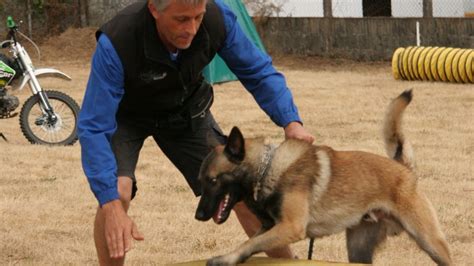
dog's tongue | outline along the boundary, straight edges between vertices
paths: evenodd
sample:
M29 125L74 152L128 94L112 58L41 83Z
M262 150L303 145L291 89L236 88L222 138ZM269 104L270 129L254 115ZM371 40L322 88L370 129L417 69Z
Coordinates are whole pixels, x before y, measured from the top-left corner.
M214 222L217 224L219 224L220 218L219 220L219 215L220 217L224 209L225 199L225 198L220 201L219 206L216 212L213 217Z

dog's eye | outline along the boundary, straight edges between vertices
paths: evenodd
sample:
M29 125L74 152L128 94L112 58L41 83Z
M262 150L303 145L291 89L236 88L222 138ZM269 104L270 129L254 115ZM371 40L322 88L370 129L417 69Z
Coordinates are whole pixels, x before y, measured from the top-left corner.
M212 184L216 184L217 182L217 178L211 178L210 181Z

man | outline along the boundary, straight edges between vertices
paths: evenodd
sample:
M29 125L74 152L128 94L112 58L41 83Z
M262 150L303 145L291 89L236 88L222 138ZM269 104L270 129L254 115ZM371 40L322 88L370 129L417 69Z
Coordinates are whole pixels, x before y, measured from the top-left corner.
M315 139L303 127L284 77L273 68L270 58L255 47L244 35L236 20L236 16L221 1L193 0L149 0L132 4L99 29L96 35L98 40L78 125L83 167L92 190L99 202L94 227L94 237L100 265L123 264L125 253L131 249L132 239L143 240L135 224L126 214L136 190L135 168L144 139L151 135L165 154L181 172L196 195L201 194L197 179L200 163L209 151L206 140L209 134L222 142L223 136L209 109L213 99L212 88L203 80L202 70L218 52L262 108L276 124L283 127L287 138L299 138L311 142ZM246 233L252 235L259 229L260 223L244 204L239 204L234 210ZM289 248L266 252L272 257L293 257Z

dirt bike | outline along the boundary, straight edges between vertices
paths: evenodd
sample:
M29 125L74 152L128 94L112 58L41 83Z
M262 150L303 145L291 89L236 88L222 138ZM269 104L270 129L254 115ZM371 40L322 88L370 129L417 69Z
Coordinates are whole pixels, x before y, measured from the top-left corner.
M15 110L19 105L19 99L15 96L10 94L10 91L21 91L27 83L31 89L32 95L24 103L19 114L19 120L22 133L30 143L36 144L57 145L73 145L77 140L77 123L79 111L79 106L71 97L66 94L59 91L49 90L43 90L37 78L46 77L55 77L67 80L72 80L69 76L58 70L50 68L35 68L30 57L25 49L17 40L17 33L28 40L36 46L29 38L19 31L17 26L12 17L7 17L7 23L8 32L6 40L0 43L2 49L9 49L10 56L0 53L0 119L11 118L16 116ZM0 133L0 136L6 140L5 136Z

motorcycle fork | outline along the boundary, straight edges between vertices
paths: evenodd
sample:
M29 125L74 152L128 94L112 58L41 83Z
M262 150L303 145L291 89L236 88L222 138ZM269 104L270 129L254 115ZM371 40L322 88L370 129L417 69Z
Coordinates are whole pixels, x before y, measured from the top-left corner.
M43 114L45 114L47 117L48 124L54 124L57 120L57 116L56 116L47 96L45 92L43 91L39 91L37 94L40 100L40 104ZM43 122L37 120L36 123L38 125L43 125Z
M29 85L32 93L38 97L42 113L47 116L48 122L52 123L56 122L57 118L45 92L43 91L39 82L34 73L33 65L31 59L25 49L18 43L16 43L14 48L17 52L17 55L21 62L24 68L25 74L30 76ZM36 124L43 124L37 120Z
M34 75L30 75L30 87L34 95L38 97L40 108L42 112L47 119L48 124L53 124L57 121L57 117L54 112L53 108L49 102L49 100L46 93L41 88L39 83L37 79ZM39 117L35 122L36 125L40 126L44 124L44 117Z

